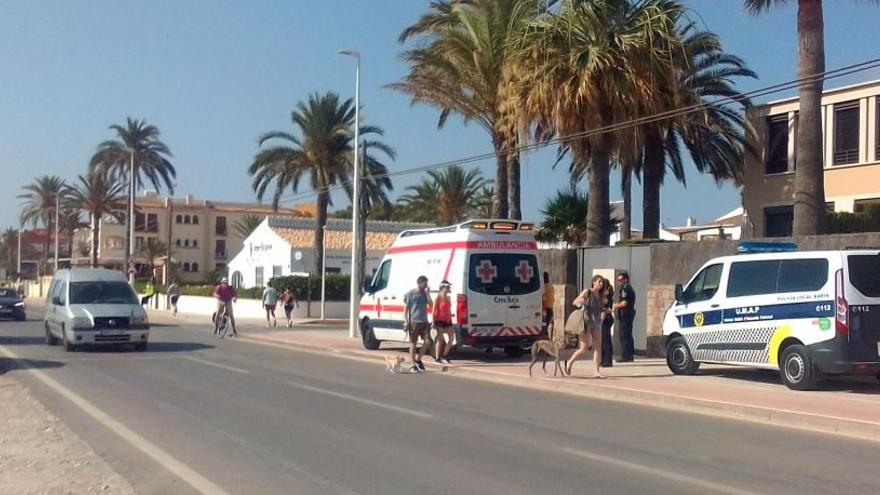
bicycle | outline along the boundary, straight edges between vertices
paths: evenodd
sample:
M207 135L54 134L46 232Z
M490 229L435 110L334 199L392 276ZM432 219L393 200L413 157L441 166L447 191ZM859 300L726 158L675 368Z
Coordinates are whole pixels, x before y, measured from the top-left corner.
M214 334L218 336L221 340L224 338L229 326L229 318L228 309L226 305L224 305L222 312L218 315L215 316L214 323Z

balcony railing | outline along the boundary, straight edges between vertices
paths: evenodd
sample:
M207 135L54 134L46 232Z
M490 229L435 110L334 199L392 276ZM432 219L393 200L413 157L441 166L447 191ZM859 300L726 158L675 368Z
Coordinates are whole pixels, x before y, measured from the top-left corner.
M227 257L227 253L224 251L216 251L215 254L215 260L225 260Z
M215 227L215 235L218 235L223 236L227 235L227 230L226 226L219 226L219 225Z

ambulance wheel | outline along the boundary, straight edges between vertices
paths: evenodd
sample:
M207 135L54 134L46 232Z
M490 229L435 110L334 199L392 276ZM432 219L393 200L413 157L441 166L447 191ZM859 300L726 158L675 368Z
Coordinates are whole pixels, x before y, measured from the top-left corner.
M810 355L804 346L800 345L792 345L784 349L779 365L782 382L791 389L796 390L809 390L815 387L818 378Z
M361 322L361 332L363 345L366 349L371 350L379 350L382 341L377 340L374 333L369 319L363 319Z
M693 375L699 370L699 363L695 362L684 337L678 336L669 341L666 350L667 365L672 372L677 375Z
M522 356L526 351L519 346L509 346L504 348L504 352L507 357L512 358L518 358Z

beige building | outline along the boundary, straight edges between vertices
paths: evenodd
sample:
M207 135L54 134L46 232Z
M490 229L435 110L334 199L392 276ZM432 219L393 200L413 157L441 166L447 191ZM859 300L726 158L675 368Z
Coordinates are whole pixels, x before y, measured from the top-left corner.
M177 278L185 282L203 282L215 271L225 272L228 261L242 249L244 236L239 233L238 224L248 216L262 218L271 215L286 217L313 217L315 213L315 204L296 205L292 208L275 211L270 205L199 200L188 194L185 198L162 198L151 190L136 199L135 237L136 265L141 276L148 276L148 261L139 248L151 239L157 239L170 247L172 263L176 265ZM108 215L101 222L98 256L100 265L122 267L126 260L125 245L126 233L125 226ZM77 245L89 245L90 229L80 229L77 233ZM154 260L160 276L165 265L165 255ZM77 264L88 263L87 259L77 259Z
M824 181L827 206L831 211L860 212L867 204L880 203L880 139L878 139L880 111L880 81L873 81L824 91L822 101L822 112L824 155ZM793 221L794 179L799 102L797 98L791 98L756 107L750 114L750 119L757 129L759 157L746 156L743 192L743 204L748 219L746 223L747 237L773 237L790 235Z

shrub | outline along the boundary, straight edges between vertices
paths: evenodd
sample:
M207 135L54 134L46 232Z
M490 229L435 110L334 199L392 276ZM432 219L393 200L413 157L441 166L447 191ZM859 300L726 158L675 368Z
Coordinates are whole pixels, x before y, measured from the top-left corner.
M833 212L828 212L828 232L836 234L845 233L875 232L880 231L880 205L869 205L863 213Z
M320 277L311 277L311 297L309 297L309 290L308 286L309 278L298 276L288 276L286 277L277 277L273 278L269 281L269 285L282 292L286 289L291 289L299 300L319 300L321 295L321 281ZM350 285L350 279L349 275L336 274L326 274L326 299L330 301L345 301L349 300Z

